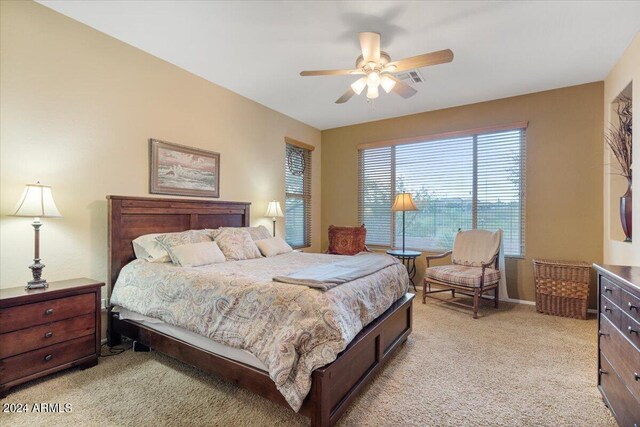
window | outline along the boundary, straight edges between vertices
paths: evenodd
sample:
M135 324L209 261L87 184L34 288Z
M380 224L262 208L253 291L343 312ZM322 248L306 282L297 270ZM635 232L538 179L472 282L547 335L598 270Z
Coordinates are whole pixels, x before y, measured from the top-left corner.
M451 249L456 230L477 228L491 230L502 229L504 233L504 251L507 256L524 256L524 185L525 127L519 128L392 145L364 147L359 150L359 221L367 226L367 245L394 246L402 240L402 212L391 213L390 209L396 194L400 192L410 192L419 211L406 212L406 246L413 249L433 251Z
M285 206L285 234L287 243L294 248L309 247L311 243L311 150L287 143L286 145L285 166L285 189L286 193Z

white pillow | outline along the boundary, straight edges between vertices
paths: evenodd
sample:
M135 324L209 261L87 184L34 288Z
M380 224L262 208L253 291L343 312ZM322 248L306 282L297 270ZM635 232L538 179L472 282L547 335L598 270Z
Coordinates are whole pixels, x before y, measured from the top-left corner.
M141 236L132 241L133 248L137 259L142 259L151 262L159 263L170 262L171 260L169 254L166 250L155 238L167 233L155 233Z
M191 243L171 247L169 250L171 254L171 258L174 260L176 265L183 267L194 267L212 264L225 262L225 257L224 255L216 243L212 241L207 242Z
M210 234L214 240L224 229L229 229L246 230L254 241L271 238L271 234L265 226L261 225L260 226L250 227L221 227L217 229L206 229Z
M261 258L261 254L259 250L248 231L242 228L223 228L221 232L216 235L215 240L227 260L244 260L248 259Z
M290 252L293 250L290 245L285 242L281 237L273 237L259 240L255 242L263 256L269 257Z

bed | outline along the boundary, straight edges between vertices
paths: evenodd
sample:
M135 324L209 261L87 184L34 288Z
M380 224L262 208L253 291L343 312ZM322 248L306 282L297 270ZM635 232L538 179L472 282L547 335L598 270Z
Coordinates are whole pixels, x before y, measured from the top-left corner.
M404 343L411 332L413 295L402 292L394 295L374 319L366 319L366 326L354 337L349 337L349 344L335 356L335 360L308 373L310 379L309 392L305 391L297 404L290 394L283 396L281 383L274 380L273 369L268 370L263 362L268 361L262 354L256 359L236 348L215 348L207 344L208 337L200 341L194 331L175 331L176 326L159 323L155 315L149 316L137 312L136 307L109 307L108 338L110 345L116 345L125 336L204 371L222 377L283 406L293 407L310 419L313 426L333 425L344 412L357 393L392 354ZM124 280L133 268L149 268L135 261L131 241L142 234L183 231L193 229L248 226L250 218L250 203L176 199L161 199L108 196L109 214L109 263L111 292L121 272ZM282 266L292 264L294 269L296 261L321 262L310 254L289 254L278 261ZM356 281L339 286L346 292L351 288L364 287ZM259 271L259 261L249 270ZM167 265L153 268L170 269ZM147 274L163 274L154 270Z

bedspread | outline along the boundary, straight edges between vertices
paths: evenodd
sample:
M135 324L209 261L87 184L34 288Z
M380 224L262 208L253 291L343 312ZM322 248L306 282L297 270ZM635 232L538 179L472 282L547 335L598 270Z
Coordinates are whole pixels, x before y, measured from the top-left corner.
M397 262L377 272L326 291L271 281L273 276L290 274L301 269L342 260L343 256L293 252L273 257L221 263L208 266L188 268L137 260L131 262L121 270L111 298L111 304L179 326L229 346L249 351L267 367L270 377L293 409L298 411L310 389L312 371L333 361L362 329L381 314L407 292L409 280L405 267Z

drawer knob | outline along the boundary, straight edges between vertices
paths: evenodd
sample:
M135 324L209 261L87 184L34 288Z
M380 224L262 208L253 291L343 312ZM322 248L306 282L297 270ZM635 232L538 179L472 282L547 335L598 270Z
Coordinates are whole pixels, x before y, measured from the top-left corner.
M633 329L630 325L628 328L628 332L631 334L633 333L638 334L638 330Z
M634 310L638 311L638 306L633 305L631 302L628 302L628 306L629 310Z
M44 311L46 312L44 314L48 316L49 315L53 314L54 310L51 308L48 309Z
M45 362L46 360L47 362L52 360L53 359L53 355L49 354L45 356L44 358Z
M640 374L639 374L636 372L634 372L634 377L635 381L640 381Z
M605 375L609 373L603 370L604 369L599 369L598 371L600 375Z
M50 332L45 333L44 337L47 338L51 338L53 336L53 332L49 331Z
M599 335L600 337L605 336L607 336L610 335L601 331L599 331Z
M612 293L612 289L607 287L605 287L604 290L606 292Z
M607 312L612 312L612 309L605 305L604 307L604 311Z

